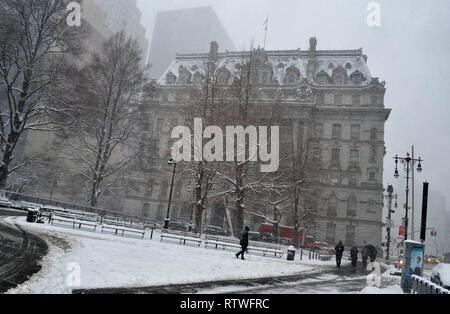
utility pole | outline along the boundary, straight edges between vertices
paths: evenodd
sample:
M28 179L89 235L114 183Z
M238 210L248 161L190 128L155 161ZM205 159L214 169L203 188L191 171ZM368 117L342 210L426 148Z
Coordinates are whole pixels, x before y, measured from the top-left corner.
M389 194L383 196L388 199L388 214L386 226L387 226L387 232L386 253L386 261L389 262L390 258L390 248L391 238L392 218L392 214L396 212L392 209L392 201L395 197L396 202L395 203L395 208L397 208L397 201L398 195L393 195L394 189L392 185L388 185L387 191L388 193Z
M411 216L412 214L411 221L411 225L412 233L411 240L415 241L414 237L415 229L414 230L415 210L415 169L414 148L414 144L412 147L412 169L411 167L412 175L412 189L411 193L412 197Z

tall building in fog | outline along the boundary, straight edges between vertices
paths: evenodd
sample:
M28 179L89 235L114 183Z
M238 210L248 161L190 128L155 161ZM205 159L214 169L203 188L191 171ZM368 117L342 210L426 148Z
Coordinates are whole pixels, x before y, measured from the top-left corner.
M141 23L142 13L137 6L137 0L92 0L106 13L106 25L114 34L122 31L129 37L136 39L142 51L142 57L143 63L147 61L149 43L146 37L146 32L145 28Z
M224 52L227 50L234 51L235 47L233 43L219 19L214 11L211 7L200 7L196 8L175 10L159 12L156 18L149 59L149 63L152 65L151 74L152 78L159 78L169 66L176 56L176 53L191 53L208 51L210 42L214 40L220 43L221 50Z

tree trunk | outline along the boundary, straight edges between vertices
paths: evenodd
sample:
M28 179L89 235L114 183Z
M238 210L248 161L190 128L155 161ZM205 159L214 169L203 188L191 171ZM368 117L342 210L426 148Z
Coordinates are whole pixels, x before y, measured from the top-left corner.
M7 183L8 175L8 164L7 166L4 162L1 167L0 165L0 189L5 189Z
M233 236L234 234L233 225L231 217L230 208L229 210L228 196L226 196L225 199L225 207L226 221L228 229L228 232L230 236Z
M236 202L237 220L237 224L235 232L235 236L239 236L240 232L244 229L244 202L245 192L243 189L242 168L242 166L236 168Z
M294 244L297 249L301 248L300 247L300 239L299 230L299 226L298 222L295 222L294 225L294 238L295 242Z
M90 202L90 206L94 208L98 205L98 199L96 195L96 191L95 182L91 190Z
M274 238L274 242L278 244L280 243L279 228L279 223L275 223L277 224L274 224L274 232L273 236Z
M197 229L201 234L202 232L203 227L202 225L202 221L204 209L202 202L202 197L201 193L202 193L201 187L196 186L195 191L195 222Z

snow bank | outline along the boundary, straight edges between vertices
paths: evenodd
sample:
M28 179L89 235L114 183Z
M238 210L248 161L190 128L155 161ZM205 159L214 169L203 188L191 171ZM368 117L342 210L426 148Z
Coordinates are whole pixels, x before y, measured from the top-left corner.
M233 252L229 252L160 242L158 234L151 240L128 239L111 235L94 233L68 229L47 225L27 224L24 217L6 219L7 221L20 224L22 228L29 230L49 240L49 253L43 260L42 270L33 276L29 281L15 289L10 290L9 293L70 293L72 289L139 287L199 282L219 280L229 280L289 275L295 274L311 269L299 262L290 262L283 260L252 255L246 255L247 261L237 260ZM81 285L74 287L68 286L67 280L71 275L73 265L80 265ZM62 238L71 245L69 249L56 243L55 237Z
M450 286L450 264L447 264L441 263L432 270L432 276L438 276L441 278L440 279L445 286Z

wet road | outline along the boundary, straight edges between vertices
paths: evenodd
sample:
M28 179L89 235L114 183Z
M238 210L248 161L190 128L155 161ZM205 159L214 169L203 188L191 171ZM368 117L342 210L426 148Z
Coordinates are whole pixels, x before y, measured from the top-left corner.
M46 242L32 234L26 232L16 225L6 224L1 218L12 216L24 216L22 212L12 211L0 208L0 293L4 293L10 289L28 280L30 276L42 269L38 262L47 254L48 248Z
M216 293L237 294L300 294L321 293L325 294L338 293L350 293L359 292L367 286L367 273L359 267L346 266L339 270L333 267L324 267L312 271L304 272L294 276L287 276L274 278L235 280L176 285L132 288L102 289L84 290L72 291L76 294L212 294Z

